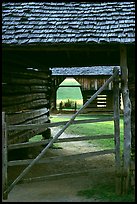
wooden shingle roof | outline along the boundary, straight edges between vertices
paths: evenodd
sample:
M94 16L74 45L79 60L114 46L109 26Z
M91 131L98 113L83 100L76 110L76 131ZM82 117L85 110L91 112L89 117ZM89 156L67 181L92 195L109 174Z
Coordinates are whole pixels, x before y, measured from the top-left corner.
M65 43L135 43L135 2L4 2L2 4L2 45L17 45L30 44Z
M114 66L94 66L90 67L70 67L72 68L67 67L51 68L50 69L52 72L52 76L84 76L82 75L89 76L106 75L108 76L113 74L113 70ZM121 67L117 66L119 69L120 71L120 68Z

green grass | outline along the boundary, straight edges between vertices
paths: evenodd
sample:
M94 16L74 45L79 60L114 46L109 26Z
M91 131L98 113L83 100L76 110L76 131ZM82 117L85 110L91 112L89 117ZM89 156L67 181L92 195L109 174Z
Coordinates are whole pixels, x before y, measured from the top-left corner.
M78 191L78 195L89 199L90 198L94 198L100 200L104 201L103 202L107 201L105 202L135 202L135 196L133 190L130 190L128 194L126 195L116 195L115 190L115 183L113 183L109 181L110 182L98 184L94 184L91 188L84 190L82 190Z
M70 125L65 131L66 133L82 135L83 136L89 136L100 135L104 134L105 135L114 134L114 123L113 121L110 121L106 122L91 123L79 124ZM107 149L114 148L114 140L113 138L111 139L93 140L92 140L88 142L94 144L94 146L98 146L100 148ZM101 118L105 118L111 115L86 115L82 114L84 115L77 116L75 120L93 119ZM120 137L121 147L121 151L122 153L123 145L123 120L121 116L120 123ZM68 121L70 118L70 116L66 117L68 116L63 117L59 116L60 117L51 117L51 122Z
M68 101L69 100L73 102L74 104L77 100L77 105L79 109L81 107L83 103L83 99L80 88L78 87L59 87L57 91L57 108L59 108L59 103L62 101L64 103ZM79 84L76 80L72 78L69 78L65 80L60 84L63 85L79 85Z

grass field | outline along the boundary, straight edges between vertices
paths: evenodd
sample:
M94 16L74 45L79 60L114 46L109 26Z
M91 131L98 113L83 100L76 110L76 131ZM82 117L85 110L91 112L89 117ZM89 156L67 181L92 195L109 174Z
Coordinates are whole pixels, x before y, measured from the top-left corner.
M62 100L63 104L69 100L70 101L74 104L76 101L77 105L77 108L80 108L83 104L83 98L81 92L80 87L59 87L57 91L57 108L59 108L59 105ZM62 82L61 85L79 85L79 84L75 79L71 78L68 78Z

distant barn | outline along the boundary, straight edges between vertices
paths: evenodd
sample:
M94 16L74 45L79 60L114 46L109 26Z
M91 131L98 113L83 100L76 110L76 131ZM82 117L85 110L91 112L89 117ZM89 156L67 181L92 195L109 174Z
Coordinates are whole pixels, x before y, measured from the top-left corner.
M94 66L90 67L74 67L68 68L70 67L51 68L52 74L52 83L53 83L51 100L54 105L53 109L56 109L56 98L57 90L60 86L60 84L64 81L66 77L72 77L78 82L79 82L82 95L83 99L83 103L84 103L100 88L113 73L113 68L115 67L109 66ZM96 99L90 104L88 106L83 112L105 111L113 111L113 82L111 82L100 95L98 95Z

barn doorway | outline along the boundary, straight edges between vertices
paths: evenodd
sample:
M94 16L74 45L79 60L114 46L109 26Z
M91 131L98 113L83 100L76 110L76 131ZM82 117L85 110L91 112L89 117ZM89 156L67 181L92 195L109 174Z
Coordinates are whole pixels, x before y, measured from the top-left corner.
M60 84L58 89L57 90L56 95L57 93L56 102L57 106L57 110L72 111L79 109L83 104L83 98L81 90L81 85L72 77L66 77L66 79Z

